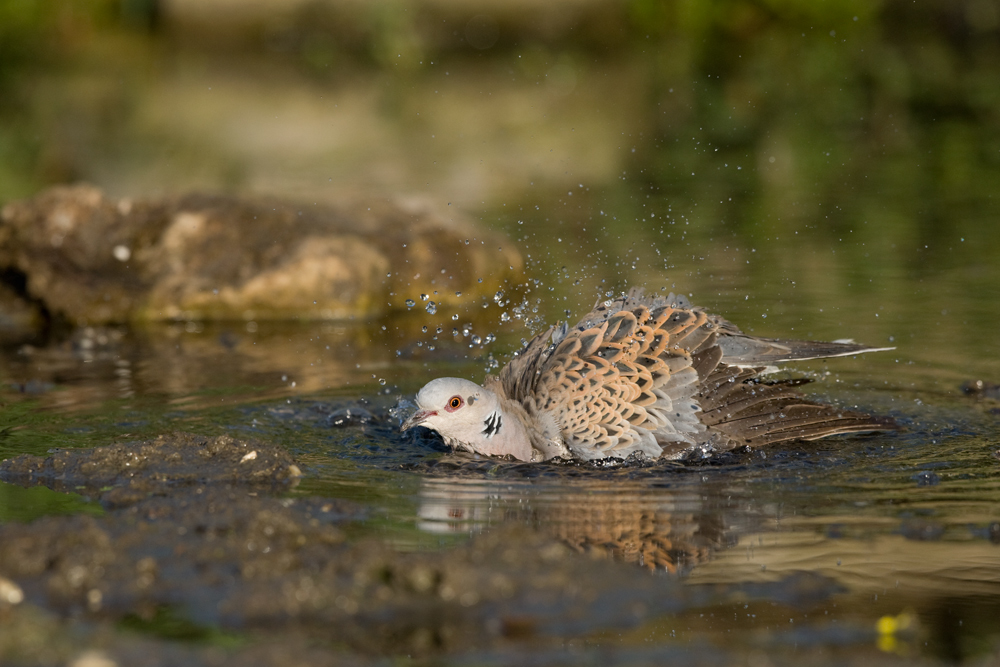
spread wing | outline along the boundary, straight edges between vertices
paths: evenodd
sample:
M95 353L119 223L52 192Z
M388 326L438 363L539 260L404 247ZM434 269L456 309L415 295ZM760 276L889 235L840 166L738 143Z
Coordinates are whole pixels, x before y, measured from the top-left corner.
M532 395L537 378L539 367L546 357L549 346L549 340L558 327L552 327L537 335L509 362L501 370L499 374L499 380L506 398L516 402L522 403ZM561 327L560 331L561 337L565 336L565 327Z
M734 324L721 316L705 313L711 329L716 333L719 346L723 352L722 363L744 367L768 367L785 362L845 356L869 352L892 350L894 347L871 347L848 341L832 342L763 338L745 334ZM580 322L579 326L589 327L606 320L614 313L643 306L653 312L665 307L703 312L700 308L695 308L685 296L676 294L644 296L642 289L633 289L626 295L616 300L600 304Z
M553 422L564 444L580 459L624 457L639 451L650 458L679 458L697 446L723 450L746 444L759 445L795 439L813 439L834 434L895 428L893 422L806 400L794 388L806 380L765 383L758 378L770 365L781 361L843 355L875 350L850 343L820 343L752 338L725 320L690 306L682 297L644 297L638 291L618 300L599 305L571 330L553 328L535 337L500 374L499 383L508 397L524 406L541 424Z
M532 412L552 415L566 445L577 456L584 459L625 457L637 451L657 459L668 449L689 450L707 429L698 419L699 404L693 399L701 380L719 363L714 326L704 312L659 305L653 312L641 304L632 309L609 313L607 317L587 318L567 333L548 354L539 360L532 394L527 398Z

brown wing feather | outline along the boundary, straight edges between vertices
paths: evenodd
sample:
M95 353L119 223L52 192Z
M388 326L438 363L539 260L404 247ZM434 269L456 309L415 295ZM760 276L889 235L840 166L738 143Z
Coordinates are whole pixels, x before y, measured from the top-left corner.
M531 395L534 389L538 367L548 346L548 341L557 327L550 327L549 329L535 336L499 373L499 380L507 399L522 403Z
M808 401L794 390L795 380L768 384L756 380L767 364L792 359L841 355L874 350L853 344L759 339L744 335L734 324L693 307L681 296L646 297L636 290L614 301L600 303L572 329L554 327L536 336L500 373L498 383L506 397L523 406L547 439L560 440L579 458L592 459L641 452L652 458L680 456L699 445L723 450L744 444L761 445L795 439L814 439L834 434L895 428L891 421Z
M804 382L795 380L767 384L756 381L759 370L720 365L707 380L698 396L702 408L701 419L706 425L728 437L732 446L746 444L757 446L792 440L811 440L837 434L894 429L897 425L891 420L809 401L793 389Z
M723 362L732 365L757 367L770 366L789 361L836 357L895 349L891 347L872 347L850 342L829 342L760 338L745 334L735 324L720 316L706 313L701 309L692 305L686 297L672 293L665 296L646 296L641 288L634 288L618 299L598 303L592 311L581 321L581 325L593 326L593 322L606 319L615 312L643 306L655 314L661 308L668 307L700 314L711 322L711 326L697 330L697 336L715 332L723 352ZM695 349L695 344L688 344L687 349Z
M663 443L684 440L689 446L695 444L682 430L704 430L693 416L698 406L680 404L695 393L699 376L694 364L705 348L714 350L714 326L703 312L660 305L653 313L641 304L630 309L584 319L582 324L569 331L539 365L534 394L536 407L553 415L565 442L576 455L586 458L626 455L639 450L652 457L661 455ZM712 367L718 363L719 354L709 355Z

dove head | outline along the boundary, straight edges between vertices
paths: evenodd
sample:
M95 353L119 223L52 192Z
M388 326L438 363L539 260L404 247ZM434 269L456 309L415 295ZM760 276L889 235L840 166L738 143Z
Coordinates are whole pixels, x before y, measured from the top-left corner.
M514 418L504 413L500 401L495 393L473 382L458 378L438 378L425 385L416 396L418 410L401 426L403 431L419 424L438 432L449 446L489 456L510 455L521 460L531 460L531 448L523 434L523 429Z

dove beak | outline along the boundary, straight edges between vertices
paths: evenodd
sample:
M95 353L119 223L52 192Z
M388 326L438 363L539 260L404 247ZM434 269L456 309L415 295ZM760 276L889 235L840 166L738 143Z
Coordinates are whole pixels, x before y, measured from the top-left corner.
M421 424L429 418L429 417L437 415L437 411L430 410L418 409L415 413L408 418L402 425L400 430L405 431L413 427Z

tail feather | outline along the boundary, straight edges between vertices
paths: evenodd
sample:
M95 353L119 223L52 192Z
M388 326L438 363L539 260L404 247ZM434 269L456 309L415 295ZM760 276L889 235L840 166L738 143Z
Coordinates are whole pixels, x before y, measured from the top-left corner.
M723 351L723 363L740 367L757 366L769 366L783 362L848 356L872 352L893 350L895 347L871 347L850 342L828 342L757 338L738 333L719 336L718 345Z
M893 420L811 401L795 391L796 381L768 383L759 382L754 379L760 369L740 369L720 364L708 379L703 390L697 397L702 409L700 419L711 430L725 435L734 447L742 443L754 446L767 445L790 440L813 440L833 435L861 432L895 430L897 426Z

